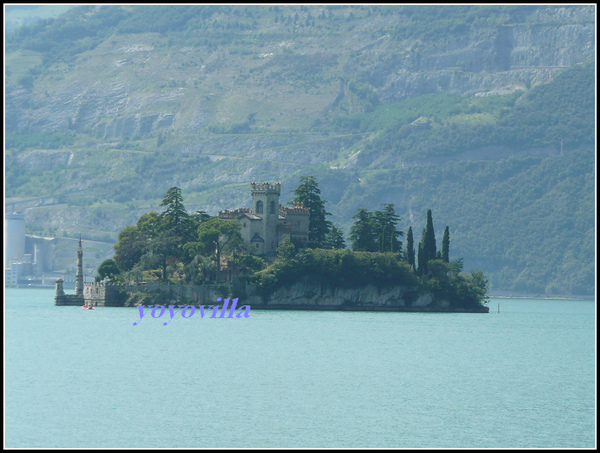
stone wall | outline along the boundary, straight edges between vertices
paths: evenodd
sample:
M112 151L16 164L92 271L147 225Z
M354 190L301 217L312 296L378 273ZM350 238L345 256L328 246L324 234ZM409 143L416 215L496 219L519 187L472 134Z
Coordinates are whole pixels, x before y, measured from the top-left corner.
M55 301L54 305L59 306L83 306L85 302L83 296L62 294L62 295L55 295Z
M84 298L87 305L98 306L123 306L126 299L131 285L115 283L86 283L84 286Z

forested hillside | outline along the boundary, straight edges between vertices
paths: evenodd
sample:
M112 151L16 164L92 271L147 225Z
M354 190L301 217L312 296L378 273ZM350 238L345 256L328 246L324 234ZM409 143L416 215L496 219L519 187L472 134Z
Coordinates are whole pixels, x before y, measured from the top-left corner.
M450 225L451 259L464 258L465 270L484 269L494 291L561 295L594 293L595 202L595 8L590 6L250 6L112 6L72 8L60 17L21 27L6 36L5 173L6 210L25 211L28 233L83 236L113 241L124 226L134 224L142 213L157 209L168 187L181 186L190 210L220 211L248 205L250 181L282 181L282 202L289 201L301 175L316 176L332 220L348 234L358 208L379 209L383 203L394 203L403 232L411 226L418 242L428 208L432 210L439 242L445 226Z

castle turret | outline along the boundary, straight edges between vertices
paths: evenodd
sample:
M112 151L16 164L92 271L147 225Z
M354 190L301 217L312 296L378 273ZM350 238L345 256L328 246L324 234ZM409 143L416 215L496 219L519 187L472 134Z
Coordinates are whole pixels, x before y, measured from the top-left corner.
M56 289L55 296L58 297L63 296L65 295L64 290L63 284L63 280L62 278L58 278L56 281Z
M78 248L77 253L77 265L76 282L75 295L79 296L83 296L83 252L82 247L81 236L80 236Z
M276 183L272 184L268 182L262 183L253 183L251 185L251 192L254 214L263 218L260 235L264 242L264 246L263 253L274 253L278 244L277 230L279 211L280 183Z

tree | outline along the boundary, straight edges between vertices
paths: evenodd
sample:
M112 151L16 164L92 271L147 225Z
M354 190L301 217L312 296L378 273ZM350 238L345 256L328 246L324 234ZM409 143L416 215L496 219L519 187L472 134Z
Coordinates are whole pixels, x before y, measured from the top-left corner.
M373 214L363 208L359 208L357 214L351 217L356 220L350 230L350 238L353 251L363 251L374 252L378 250L377 238L374 229L374 221Z
M142 216L138 222L139 226L150 238L148 249L160 260L163 279L167 278L168 265L183 259L186 263L193 258L188 256L185 248L186 244L197 240L197 231L200 225L211 217L202 210L190 216L185 209L180 187L171 187L167 192L160 206L168 207L162 214L152 213Z
M127 226L119 232L118 241L114 246L115 254L113 259L119 268L125 272L131 270L141 257L147 251L148 245L147 237L137 228L133 226Z
M442 241L441 258L444 262L448 263L449 261L449 246L450 242L449 233L449 228L450 227L446 226L444 232Z
M326 238L324 248L331 249L344 249L346 246L344 236L342 230L332 224L329 232Z
M394 204L387 203L383 205L384 209L381 211L375 211L373 215L373 226L377 239L379 252L394 252L401 253L402 249L402 244L398 237L405 235L403 232L396 230L396 224L400 221L400 217L394 212Z
M183 252L184 251L181 236L174 234L168 230L162 230L149 244L149 250L153 256L153 260L147 262L155 262L157 259L162 270L162 277L165 281L168 278L167 265L172 264L179 259Z
M124 277L126 281L137 283L143 280L144 276L142 271L138 265L135 265L133 269L125 273Z
M144 235L149 239L156 237L159 233L161 229L161 218L159 213L154 211L142 215L138 220L136 224L138 231Z
M436 251L437 253L435 234L433 225L432 216L431 210L427 210L427 221L425 230L422 238L423 244L424 261L426 262L430 260L436 259Z
M418 245L418 249L417 256L418 261L417 274L420 275L424 275L426 272L426 263L423 244L422 238ZM424 229L423 233L424 235L425 231Z
M415 260L414 239L413 236L412 227L409 227L407 234L407 249L406 253L407 259L408 264L416 271Z
M198 242L188 244L188 247L192 247L198 252L205 255L216 254L216 262L219 269L221 265L221 253L226 250L235 250L244 242L240 232L241 228L240 224L234 220L225 220L217 218L213 218L202 223L198 228Z
M473 294L475 294L475 301L481 304L485 304L489 302L489 300L486 296L489 288L489 283L487 278L484 272L479 270L471 270L469 275L470 279L470 288Z
M291 203L298 202L302 202L306 208L310 209L309 234L308 238L310 247L323 247L326 241L326 237L330 230L331 224L326 218L330 213L326 212L325 205L326 201L320 198L320 190L314 176L300 176L301 184L292 192L296 195Z
M279 244L276 249L278 258L280 259L287 260L293 257L296 251L296 247L295 246L287 235Z
M98 275L97 280L100 281L106 279L104 278L113 279L120 274L120 270L116 263L113 259L108 259L103 261L98 268Z
M171 187L167 192L160 206L167 206L167 208L164 212L160 214L161 224L161 230L171 230L173 233L183 237L189 236L190 234L189 214L187 213L183 204L183 198L181 194L181 189L177 187Z

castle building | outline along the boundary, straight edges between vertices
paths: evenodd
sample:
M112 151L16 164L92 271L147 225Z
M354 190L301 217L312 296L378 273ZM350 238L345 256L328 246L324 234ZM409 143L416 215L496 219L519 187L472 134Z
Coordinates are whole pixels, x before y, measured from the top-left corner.
M259 183L251 182L252 208L240 208L232 211L226 210L218 213L218 217L225 220L235 220L241 225L241 234L246 248L252 253L258 255L266 255L275 253L278 245L285 237L289 237L298 247L305 248L308 243L308 238L310 215L310 209L304 207L303 203L296 203L291 207L282 206L279 202L281 183Z

